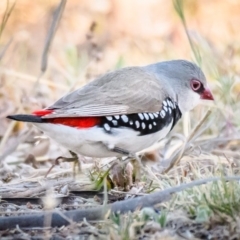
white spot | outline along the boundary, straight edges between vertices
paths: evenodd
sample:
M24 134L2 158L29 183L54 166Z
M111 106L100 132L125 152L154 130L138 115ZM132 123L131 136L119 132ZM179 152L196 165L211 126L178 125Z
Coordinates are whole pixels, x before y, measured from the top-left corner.
M173 107L175 110L176 106L175 102L173 102L173 103Z
M161 110L160 114L163 119L165 116L165 111L163 110Z
M158 113L153 113L153 114L157 119L158 117Z
M114 149L115 145L113 144L107 144L108 149L110 150Z
M167 103L164 99L163 104L165 106L167 106Z
M118 115L113 116L116 118L114 119L118 119L116 120L120 119L120 116Z
M123 121L123 122L127 123L128 121L128 117L126 115L122 115L121 118Z
M142 113L138 113L138 115L142 121L143 119L144 121L144 117Z
M149 120L149 117L147 113L144 113L144 116L146 120Z
M172 110L173 109L169 108L169 112L171 115Z
M109 125L110 124L105 123L104 126L104 128L106 131L110 131L111 129Z
M116 120L112 120L113 125L116 126L118 125L118 122Z
M153 122L153 125L156 126L157 125L156 122Z
M152 125L150 123L149 125L149 129L152 129Z
M112 121L113 117L112 119L112 116L107 116L107 118L106 116L107 120Z
M154 115L151 113L149 113L150 118L153 119L154 119Z
M170 104L169 104L171 108L173 108L173 104L170 100Z
M140 126L140 125L139 121L135 121L136 128L139 128Z
M128 122L131 124L129 125L133 125L133 121Z
M142 122L142 129L145 129L146 126L144 122Z
M168 109L165 105L163 108L167 113Z
M168 105L171 106L171 101L169 100L167 100Z

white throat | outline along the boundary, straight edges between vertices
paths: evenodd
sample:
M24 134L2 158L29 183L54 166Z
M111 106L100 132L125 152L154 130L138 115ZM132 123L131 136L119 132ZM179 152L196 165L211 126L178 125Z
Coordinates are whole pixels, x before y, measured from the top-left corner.
M178 95L178 102L179 108L182 114L191 110L199 104L201 100L200 97L200 95L192 91L187 92L184 96Z

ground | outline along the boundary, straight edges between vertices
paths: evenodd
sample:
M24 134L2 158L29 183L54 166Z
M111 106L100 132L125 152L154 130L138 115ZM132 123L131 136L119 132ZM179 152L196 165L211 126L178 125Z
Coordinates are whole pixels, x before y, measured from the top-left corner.
M238 1L190 1L147 0L139 1L84 0L80 2L73 0L67 2L54 37L50 49L43 55L43 51L48 46L46 39L51 32L53 14L60 1L38 1L22 0L16 3L7 0L0 3L1 26L0 31L0 184L0 239L239 239L240 212L239 159L239 93L240 51L238 22L240 22ZM184 116L168 137L161 142L158 149L144 157L141 182L129 184L129 180L134 172L131 167L124 168L124 164L112 167L116 159L93 159L79 156L82 170L73 177L73 164L64 162L55 166L46 178L46 174L58 156L69 156L69 152L28 124L17 123L6 119L7 115L17 113L27 113L46 107L65 93L83 85L103 73L125 66L149 64L153 62L180 58L191 60L199 64L205 73L215 98L215 103L206 102ZM51 220L58 216L64 219L64 225L51 227ZM142 205L132 212L126 211L126 207L135 206L138 196ZM35 218L30 219L28 228L21 225L31 214L37 214ZM70 220L77 210L77 217L88 217L82 221ZM44 226L34 223L42 213ZM10 228L10 217L15 217L16 224ZM121 208L122 213L112 211ZM148 195L151 202L146 201ZM71 215L63 215L66 211Z

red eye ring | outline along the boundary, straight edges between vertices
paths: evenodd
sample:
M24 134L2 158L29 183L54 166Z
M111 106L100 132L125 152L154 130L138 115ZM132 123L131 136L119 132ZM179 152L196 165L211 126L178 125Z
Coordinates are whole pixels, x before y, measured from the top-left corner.
M192 90L196 92L200 90L202 86L202 84L199 80L193 79L191 82L191 86Z

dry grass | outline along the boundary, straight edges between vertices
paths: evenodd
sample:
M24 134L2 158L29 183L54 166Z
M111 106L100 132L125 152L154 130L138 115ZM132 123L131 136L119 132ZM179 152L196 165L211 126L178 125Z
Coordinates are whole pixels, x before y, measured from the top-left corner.
M130 2L126 0L117 1L103 0L97 2L86 0L81 1L73 0L67 2L60 23L49 52L47 69L36 84L41 72L41 63L48 29L52 20L52 13L60 1L38 1L22 0L15 3L7 0L0 3L0 14L2 21L0 28L0 187L0 216L22 215L32 212L41 212L46 209L66 210L98 206L108 199L109 202L132 197L200 179L216 176L232 176L239 175L240 158L239 149L240 136L239 129L240 52L238 23L240 19L238 10L240 6L238 1L226 1L208 0L196 1L186 0L183 7L180 1L142 1L134 0ZM91 159L81 157L83 172L73 182L72 175L72 166L68 163L62 163L54 168L46 180L44 176L55 158L61 155L67 155L67 151L50 140L42 137L41 133L27 125L8 121L5 117L9 114L20 112L28 112L47 106L66 92L83 85L100 74L112 69L130 65L141 65L172 58L182 58L194 60L201 65L208 78L216 100L214 104L205 103L183 118L171 134L160 145L158 162L152 165L147 165L140 184L125 192L118 188L113 189L106 195L91 190L103 186L105 177L113 159ZM13 230L0 231L1 239L34 237L44 238L74 236L96 239L239 239L240 186L238 181L228 182L222 180L182 191L176 194L168 201L151 208L145 208L136 212L122 215L116 214L103 221L74 223L58 228L49 228L48 218L44 229L22 229L17 227ZM111 173L105 183L105 189L113 186ZM206 116L208 108L212 111ZM204 120L199 124L200 118Z

